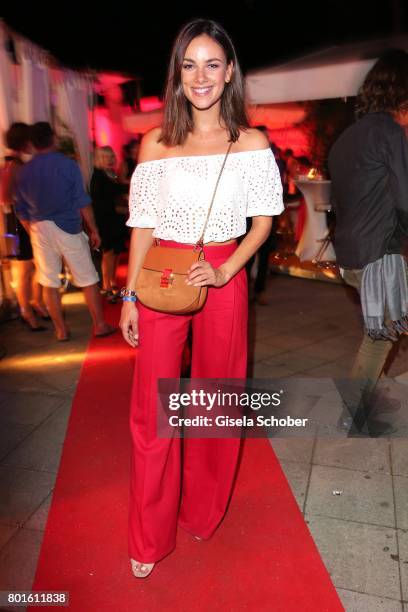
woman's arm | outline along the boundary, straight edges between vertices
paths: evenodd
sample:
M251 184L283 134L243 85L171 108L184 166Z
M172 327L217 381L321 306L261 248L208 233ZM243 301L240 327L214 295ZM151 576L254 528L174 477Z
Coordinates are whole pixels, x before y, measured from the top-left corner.
M260 247L267 239L270 234L274 217L268 216L256 216L252 218L252 226L250 230L231 257L227 260L218 268L218 272L222 274L226 280L223 284L227 282L238 272L242 269L253 255L257 252Z
M268 237L270 233L272 225L272 217L268 216L256 216L252 218L252 226L250 230L231 257L224 262L219 268L213 268L210 263L204 260L196 263L191 266L186 283L195 286L200 286L211 285L216 287L220 287L224 285L238 272L243 268L248 261L265 241Z
M265 149L266 153L262 164L251 170L255 172L248 193L246 216L252 218L252 227L231 257L215 270L208 262L198 262L191 267L187 282L195 286L211 285L218 287L225 285L248 261L257 251L269 236L272 226L272 216L281 213L283 209L281 180L278 168L269 147L269 141L263 133L256 129L251 128L242 133L239 140L242 146L242 150L248 151Z
M136 287L136 282L147 252L153 243L153 228L139 228L135 227L132 230L130 246L127 281L126 288L134 291Z
M153 228L133 228L131 237L126 288L130 290L135 290L136 286L136 282L146 255L148 250L153 243ZM120 327L124 338L129 345L133 347L138 347L138 313L135 302L128 302L124 301L122 307L120 323Z

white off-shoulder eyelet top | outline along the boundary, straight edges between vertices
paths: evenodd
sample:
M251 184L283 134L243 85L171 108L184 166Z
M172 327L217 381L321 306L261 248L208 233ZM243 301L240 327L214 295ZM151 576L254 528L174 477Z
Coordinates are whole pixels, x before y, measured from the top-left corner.
M129 218L126 224L131 227L154 228L153 236L158 238L192 244L196 243L200 238L211 201L212 196L225 154L213 154L200 156L173 157L139 163L135 169L131 181L129 200ZM203 242L223 242L243 235L246 231L246 217L279 215L283 210L281 177L272 152L270 148L250 151L230 153L220 180Z

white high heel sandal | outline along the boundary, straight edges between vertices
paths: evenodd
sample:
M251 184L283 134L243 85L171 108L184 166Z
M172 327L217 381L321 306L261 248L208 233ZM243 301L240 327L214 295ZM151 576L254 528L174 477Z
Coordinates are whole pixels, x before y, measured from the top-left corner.
M145 578L149 576L152 571L154 567L155 563L145 563L139 562L133 559L130 559L131 563L132 572L135 577L140 578Z

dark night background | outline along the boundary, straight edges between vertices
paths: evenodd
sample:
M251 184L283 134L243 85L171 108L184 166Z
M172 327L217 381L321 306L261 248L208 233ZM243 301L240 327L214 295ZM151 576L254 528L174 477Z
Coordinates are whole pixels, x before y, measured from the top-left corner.
M142 93L146 95L161 94L168 56L173 39L180 26L192 17L203 16L220 21L232 36L244 71L289 59L301 53L324 47L357 40L384 37L408 31L408 9L406 0L391 0L379 2L375 0L328 0L324 1L245 0L209 2L177 1L162 3L146 0L142 2L114 2L96 5L88 2L77 3L73 2L52 3L46 11L39 2L23 3L15 2L13 7L1 9L2 18L11 27L48 50L62 63L74 68L89 68L118 71L142 78Z

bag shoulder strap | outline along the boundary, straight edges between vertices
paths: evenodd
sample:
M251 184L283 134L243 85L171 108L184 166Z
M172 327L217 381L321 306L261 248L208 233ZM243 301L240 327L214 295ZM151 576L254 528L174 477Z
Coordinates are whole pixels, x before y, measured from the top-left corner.
M202 248L204 239L204 235L206 230L210 215L215 198L217 190L224 168L233 143L231 141L226 152L223 162L222 166L219 173L213 193L210 205L204 225L201 236L195 245Z

